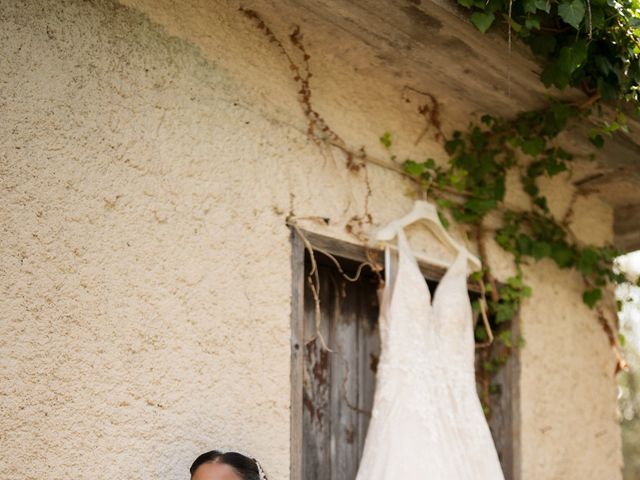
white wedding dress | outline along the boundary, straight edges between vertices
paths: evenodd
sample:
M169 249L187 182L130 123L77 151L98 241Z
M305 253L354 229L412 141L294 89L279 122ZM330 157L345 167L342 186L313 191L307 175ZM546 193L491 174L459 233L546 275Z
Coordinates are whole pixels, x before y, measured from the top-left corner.
M385 256L387 280L382 296L380 314L381 355L378 367L373 411L356 480L504 480L493 440L477 394L474 369L474 343L471 307L466 284L467 271L466 256L461 252L440 282L431 302L428 287L401 229L398 240L398 261L393 263L388 247Z

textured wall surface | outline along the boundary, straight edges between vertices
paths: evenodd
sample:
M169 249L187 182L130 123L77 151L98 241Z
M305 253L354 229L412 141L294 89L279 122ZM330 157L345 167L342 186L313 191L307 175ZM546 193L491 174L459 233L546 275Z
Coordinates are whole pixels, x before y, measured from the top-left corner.
M261 458L272 480L286 480L289 466L289 353L290 249L286 215L329 217L330 225L300 218L300 225L340 238L349 238L343 226L354 215L363 215L367 189L364 173L349 173L340 154L320 150L309 140L285 60L237 10L236 2L127 0L125 6L106 1L3 0L0 12L0 115L4 128L0 130L0 272L2 295L0 314L0 479L181 479L196 454L213 447L243 449ZM527 270L535 293L521 314L527 346L522 353L522 479L613 480L619 478L620 451L611 352L592 315L581 306L579 278L543 262ZM396 76L368 70L366 57L358 64L343 61L341 52L361 59L358 41L337 41L346 29L311 21L304 28L315 74L313 87L321 112L349 142L381 155L376 138L386 129L395 133L398 155L444 155L430 139L413 146L423 126L413 104L401 101ZM381 224L410 208L410 185L395 173L372 166L368 168L373 223ZM594 198L584 198L575 206L576 232L589 241L609 240L612 219L609 209ZM553 207L561 214L568 206L566 179L548 184ZM283 37L290 29L286 19L271 13L274 2L255 2ZM509 273L509 261L492 245L492 264L501 277ZM430 253L447 255L431 243Z

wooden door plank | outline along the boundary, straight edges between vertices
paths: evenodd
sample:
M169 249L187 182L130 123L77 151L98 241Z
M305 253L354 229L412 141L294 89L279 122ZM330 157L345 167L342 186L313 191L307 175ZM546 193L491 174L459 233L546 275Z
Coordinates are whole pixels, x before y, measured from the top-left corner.
M302 464L303 446L303 405L302 401L304 364L303 343L304 291L304 278L305 274L304 257L304 244L297 232L291 230L291 239L292 253L291 258L292 278L291 315L290 323L291 339L290 408L290 480L303 480Z
M358 327L358 385L359 397L358 406L360 413L358 420L358 459L361 458L372 411L375 388L375 381L380 352L380 342L378 326L378 319L379 309L376 288L370 287L359 299L361 316Z
M355 437L358 419L358 413L354 406L358 399L357 358L358 351L357 340L357 329L359 321L358 300L362 290L358 284L348 282L338 273L334 271L332 276L336 301L336 306L331 320L332 326L332 348L335 352L331 354L332 414L332 480L353 480L357 472L359 454Z
M303 445L303 479L332 480L331 423L331 391L332 387L331 376L330 354L323 344L331 341L329 317L326 313L335 309L335 299L331 292L331 280L325 273L319 276L320 282L319 297L321 309L317 311L315 298L308 284L305 289L304 344L305 365L303 383L303 422L304 426Z

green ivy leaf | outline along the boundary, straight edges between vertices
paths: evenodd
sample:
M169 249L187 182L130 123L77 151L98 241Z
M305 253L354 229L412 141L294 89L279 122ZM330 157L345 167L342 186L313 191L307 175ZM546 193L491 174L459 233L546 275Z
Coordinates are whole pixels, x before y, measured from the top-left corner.
M528 155L538 155L544 150L546 143L544 139L540 137L529 139L522 142L521 148L524 153Z
M532 240L529 236L524 234L520 234L517 238L517 247L519 255L525 255L530 256L532 252Z
M560 268L567 268L571 266L574 262L574 253L572 249L565 245L561 244L552 246L552 248L550 256Z
M443 199L441 198L436 200L436 204L441 208L445 209L449 209L455 206L456 204L452 201L447 199Z
M496 232L495 239L499 246L508 251L513 251L512 244L512 240L513 238L510 232L506 229L501 229Z
M379 139L381 143L384 147L388 149L391 147L392 143L391 133L389 132L385 132Z
M563 90L569 83L570 79L570 75L563 71L558 67L558 61L551 63L545 67L541 75L541 79L545 86L548 88L554 85Z
M626 337L621 333L619 333L618 336L618 340L620 344L620 346L624 348L626 344Z
M483 131L480 128L476 127L471 131L470 140L472 145L476 150L480 150L484 148L487 143L487 139Z
M466 180L468 173L465 169L459 168L453 168L450 173L450 178L449 178L451 185L455 188L459 190L464 190Z
M550 255L551 251L551 247L547 242L539 241L534 241L531 252L534 259L539 260Z
M496 119L490 115L486 114L481 117L481 123L482 123L490 127L496 123Z
M599 255L595 250L591 249L585 249L580 252L580 255L578 261L577 266L581 273L588 275L595 271L599 261Z
M495 199L481 199L473 198L468 200L464 204L465 208L479 215L483 215L495 208L497 203Z
M559 162L554 159L550 159L544 163L545 169L549 176L554 176L562 172L567 170L567 165L563 162Z
M569 85L572 75L587 59L588 47L587 43L584 39L580 39L570 46L566 46L561 49L556 59L545 68L542 73L541 78L546 87L554 85L561 89Z
M544 211L548 211L548 207L547 200L545 197L536 197L534 200L534 204Z
M557 102L553 102L545 115L543 133L551 137L555 137L561 131L565 128L569 119L576 116L578 112L576 108L565 103ZM560 158L567 160L571 159L571 155L560 148L557 148L555 152Z
M627 281L626 276L622 273L616 273L611 270L607 271L607 275L610 281L616 284L620 284L628 282Z
M495 320L498 324L510 321L513 317L515 313L515 310L513 305L509 303L502 303L495 305Z
M475 223L482 217L475 212L471 212L465 209L455 209L451 211L453 217L457 222L462 223Z
M605 13L603 9L593 4L591 8L592 12L591 18L592 28L595 29L605 28Z
M529 195L533 197L537 195L539 192L539 190L536 184L534 179L530 176L528 177L522 177L521 179L523 186L524 191Z
M563 160L567 160L568 161L573 159L573 155L561 148L557 148L555 151L555 155L559 158ZM565 122L566 124L566 119Z
M498 336L498 340L506 346L506 347L511 348L513 347L512 338L512 332L509 330L503 330Z
M525 27L530 30L539 30L541 25L541 21L539 17L535 16L533 17L527 18L525 21Z
M561 49L560 54L561 65L564 70L570 73L574 72L578 68L587 60L588 47L587 42L583 39L577 41L570 47L565 47ZM555 105L561 105L566 108L570 108L564 104L557 104Z
M406 160L404 163L404 170L410 175L418 177L421 176L424 171L424 164L420 164L412 160Z
M476 271L475 271L469 275L470 280L477 282L480 282L483 276L483 272L482 270L478 270Z
M583 293L583 302L590 308L594 308L594 307L602 297L602 290L598 288L588 290Z
M495 19L494 13L490 12L474 12L470 18L471 21L476 27L480 32L485 33L490 27L493 23Z
M454 139L448 140L445 144L445 150L448 154L452 156L460 150L464 150L465 142L455 137L460 135L460 132L455 132L454 135Z
M545 13L550 13L551 7L551 5L550 0L535 0L535 4L538 9L547 12Z
M523 287L522 279L522 275L516 275L518 276L513 276L508 278L507 281L507 285L513 289L517 290Z
M483 364L483 369L487 372L491 374L495 373L497 370L497 365L496 365L492 362L488 361L484 361ZM483 410L484 408L488 409L489 407L484 405ZM487 413L487 411L485 411L485 416Z
M571 1L561 2L558 8L558 14L563 20L563 21L572 26L577 30L580 28L580 24L584 18L586 10L583 0L569 0Z
M524 0L523 3L523 8L525 13L535 13L537 9L537 0Z

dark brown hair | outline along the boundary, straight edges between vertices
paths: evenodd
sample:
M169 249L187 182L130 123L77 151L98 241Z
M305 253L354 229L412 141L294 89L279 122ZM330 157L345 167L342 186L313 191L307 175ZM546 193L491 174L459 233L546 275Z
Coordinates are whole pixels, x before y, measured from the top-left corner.
M260 468L256 460L246 456L237 452L228 452L224 453L216 450L213 450L202 454L196 458L190 469L190 473L192 478L196 471L201 465L214 462L228 465L235 469L242 480L261 480L260 475Z

